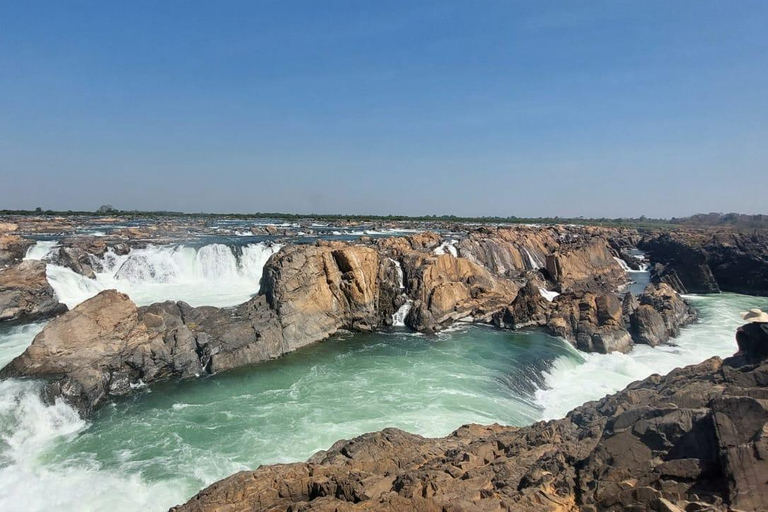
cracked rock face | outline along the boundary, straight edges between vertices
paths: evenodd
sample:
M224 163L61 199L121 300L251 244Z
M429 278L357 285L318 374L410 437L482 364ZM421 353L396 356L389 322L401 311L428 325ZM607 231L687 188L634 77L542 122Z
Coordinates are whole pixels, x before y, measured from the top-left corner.
M28 260L7 268L0 270L0 322L30 322L57 315L67 311L67 307L56 299L54 291L48 282L46 276L46 265L40 261Z
M768 331L746 328L749 348L724 361L717 358L674 371L664 377L654 375L600 401L587 403L560 419L523 428L469 425L442 439L427 439L391 428L337 443L304 463L273 465L239 473L212 485L184 504L171 510L178 512L290 511L412 510L417 511L471 510L603 511L766 510L768 506L768 438L768 361L754 347L768 348Z
M652 260L658 264L654 271L654 278L671 285L680 293L716 293L722 291L764 296L768 294L768 234L761 232L744 233L728 231L683 230L670 233L657 233L646 236L638 246L649 253Z

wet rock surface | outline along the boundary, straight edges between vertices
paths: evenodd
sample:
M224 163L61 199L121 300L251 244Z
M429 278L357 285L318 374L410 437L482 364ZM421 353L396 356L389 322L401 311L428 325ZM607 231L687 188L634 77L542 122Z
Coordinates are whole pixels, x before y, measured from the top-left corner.
M245 471L213 484L173 512L288 510L292 511L399 510L430 511L459 510L622 511L765 510L768 506L768 439L768 363L765 359L768 333L761 328L740 330L747 339L739 355L725 360L713 358L700 364L678 369L663 377L656 375L632 384L619 393L574 409L564 419L539 423L523 428L469 425L442 439L427 439L392 428L334 444L328 451L319 452L305 463L264 466L254 471Z

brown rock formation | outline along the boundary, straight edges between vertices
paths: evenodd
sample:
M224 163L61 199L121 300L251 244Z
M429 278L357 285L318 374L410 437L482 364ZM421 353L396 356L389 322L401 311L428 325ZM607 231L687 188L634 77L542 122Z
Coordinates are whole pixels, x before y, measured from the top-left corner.
M693 322L696 318L695 312L679 295L671 286L662 283L649 285L643 294L638 297L639 304L630 315L631 329L636 342L655 346L679 335L681 327Z
M550 277L558 286L558 291L614 291L618 285L625 284L629 281L626 274L616 260L606 240L598 237L561 248L558 252L548 255L546 261L546 269Z
M34 241L23 238L17 235L0 233L0 268L6 266L20 263L24 257L29 247L34 245Z
M483 267L467 259L446 254L438 256L415 252L403 257L402 265L406 280L406 289L409 296L415 299L412 311L407 320L409 326L420 331L432 331L437 330L446 323L469 317L474 320L489 321L492 315L511 301L516 295L520 287L518 283L492 273Z
M571 237L568 230L523 228L489 233L494 241L483 244L476 237L460 254L472 247L491 247L483 258L434 254L442 239L434 233L421 233L410 237L381 239L363 244L321 241L313 245L288 245L271 257L264 270L259 296L236 308L191 307L183 302L166 302L139 309L124 295L105 291L45 328L26 352L1 372L5 376L36 376L51 380L50 394L65 397L87 415L108 396L125 394L137 383L225 370L270 359L325 338L340 330L370 331L392 323L392 313L407 300L413 303L405 322L418 331L434 332L457 320L490 322L493 316L512 303L526 280L543 281L542 273L528 269L503 274L480 263L509 242L508 256L514 260L527 251L554 250L561 273L557 276L561 286L583 288L615 287L627 278L612 257L603 231L583 229ZM578 344L586 349L602 351L627 350L632 343L625 331L618 328L622 313L615 300L592 293L585 300L590 309L561 315L567 327L562 333L572 339L587 336L588 342ZM94 272L94 259L108 249L104 240L85 238L76 242L66 242L58 256L79 272ZM84 353L90 351L88 357L60 357L61 352ZM529 246L517 247L526 236L532 236ZM555 311L568 310L562 298ZM595 275L586 275L590 261ZM527 308L544 307L540 300ZM120 324L112 322L119 311ZM534 323L545 317L534 317Z
M0 322L33 321L63 313L68 309L64 304L59 303L46 277L46 267L43 262L29 260L0 271Z
M570 292L559 295L551 303L542 297L537 286L529 281L510 305L494 315L494 322L498 327L516 329L533 326L544 327L547 332L570 341L580 350L587 352L609 353L614 351L629 352L635 342L655 346L668 341L679 334L682 327L696 320L695 311L672 288L665 284L648 286L645 292L637 299L628 292L622 300L617 293Z
M511 510L516 511L767 510L768 444L765 434L768 428L768 362L753 352L722 361L718 358L674 371L664 377L654 375L604 399L578 407L561 420L538 423L525 428L467 425L443 439L427 439L391 428L335 444L327 451L318 453L305 463L263 466L254 471L245 471L215 483L172 512L296 511L380 511ZM768 332L750 330L750 346L768 346Z

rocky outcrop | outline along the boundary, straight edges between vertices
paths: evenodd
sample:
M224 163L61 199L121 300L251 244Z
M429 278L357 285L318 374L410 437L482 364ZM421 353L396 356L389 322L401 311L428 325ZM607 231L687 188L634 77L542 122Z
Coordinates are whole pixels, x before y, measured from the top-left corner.
M743 233L727 231L710 232L689 230L647 235L640 243L640 247L649 253L652 261L659 264L655 269L655 279L671 285L682 293L714 293L724 291L756 295L768 295L768 233L762 232Z
M221 371L271 359L333 335L339 330L370 331L392 324L393 313L404 304L412 305L404 323L421 332L435 332L457 321L489 322L502 311L517 308L514 325L552 323L555 312L561 312L568 328L561 333L585 349L606 352L631 348L631 338L618 327L623 318L612 297L586 291L571 292L570 307L562 297L552 309L538 292L538 285L547 284L544 269L526 268L513 272L511 268L502 273L498 264L491 265L488 258L508 243L508 255L531 255L529 263L542 260L537 251L552 250L558 265L557 286L569 289L615 288L627 278L613 257L603 231L527 228L520 230L498 230L485 245L477 239L455 251L440 249L446 242L439 234L424 232L409 237L372 240L354 244L321 240L312 245L288 245L271 257L264 269L259 295L237 308L192 307L182 302L166 302L139 309L123 294L103 292L47 326L35 339L29 349L2 371L2 375L40 377L50 381L49 396L64 396L86 416L109 397L125 394L137 385L171 377L183 378L198 374ZM102 239L92 237L63 243L54 260L82 274L101 270L95 266L108 249L117 250ZM469 248L496 247L469 258ZM528 282L528 291L516 302L519 290ZM523 245L524 232L532 237L528 247ZM583 307L575 298L589 305L589 311L573 310Z
M494 317L494 324L499 327L510 329L519 329L534 326L540 327L546 325L550 312L550 304L542 295L538 286L530 280L519 292L516 298L511 304L500 311Z
M600 511L649 510L675 512L698 510L767 510L768 456L768 365L763 354L768 353L768 332L752 328L740 331L745 352L724 361L717 358L674 371L664 377L654 375L604 399L578 407L561 420L538 423L524 428L468 425L442 439L427 439L391 428L337 443L302 463L263 466L254 471L244 471L216 483L172 511L185 512L293 510L298 511L388 511L501 510L524 511Z
M205 307L193 308L182 302L166 302L139 309L126 295L113 290L107 290L82 303L66 314L51 321L35 339L28 349L0 372L0 377L30 377L47 379L49 383L45 391L49 398L62 397L78 409L86 417L109 397L127 394L136 386L171 377L191 377L202 373L231 368L276 357L284 352L280 328L275 315L264 305L262 296L233 310Z
M0 322L10 322L33 321L57 315L67 311L67 307L56 299L54 291L48 282L46 276L46 267L43 262L29 260L8 268L0 270Z
M636 342L655 346L659 344L668 342L671 338L678 336L680 332L680 328L693 322L697 316L695 312L679 295L671 286L662 283L649 285L643 294L638 297L638 305L630 314L631 331Z
M11 234L0 233L0 268L20 263L23 259L27 251L34 243L34 241L23 238L17 235Z
M379 310L380 290L398 287L387 267L394 266L390 260L382 259L377 251L370 247L356 246L340 243L324 243L316 246L289 246L272 258L264 271L262 291L270 307L279 317L285 344L289 351L326 337L343 328L369 332L383 324Z
M551 280L555 282L557 286L556 290L560 292L575 291L588 291L599 292L614 291L617 287L629 283L629 278L616 260L606 240L599 237L566 246L546 257L546 270Z
M632 349L633 341L623 321L621 299L615 294L596 294L588 292L570 292L559 296L552 303L552 307L546 327L551 334L562 337L574 343L577 348L582 351L603 353L620 352L626 353Z
M47 258L51 263L68 268L81 275L93 279L96 273L103 271L102 259L108 249L117 254L127 254L130 250L129 244L119 242L109 242L103 238L97 237L76 237L65 239L59 242L59 248Z
M494 315L494 322L498 327L514 329L529 327L543 327L549 334L570 340L578 350L597 353L629 352L635 342L655 346L679 335L681 328L696 320L696 311L667 284L649 285L643 294L636 298L629 292L622 298L616 293L570 292L558 295L551 303L545 299L537 286L529 282L510 305Z
M434 255L414 252L403 257L401 264L405 278L406 294L414 300L413 307L405 323L416 330L429 332L437 330L447 323L463 319L469 319L475 321L490 321L491 316L511 301L517 294L521 284L493 274L483 267L465 258L455 257L450 254Z
M493 272L513 278L527 271L544 271L558 291L583 291L602 292L613 291L628 283L628 277L614 257L620 254L610 246L624 246L632 239L626 231L588 227L567 227L563 226L533 227L520 226L512 228L483 228L469 234L457 244L458 255L479 263Z

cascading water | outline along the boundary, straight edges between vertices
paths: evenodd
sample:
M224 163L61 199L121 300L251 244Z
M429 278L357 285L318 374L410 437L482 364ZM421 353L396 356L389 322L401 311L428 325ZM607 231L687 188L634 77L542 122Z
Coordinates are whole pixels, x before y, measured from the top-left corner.
M405 301L393 315L392 320L394 326L405 326L405 320L412 307L412 300L408 298L404 292L405 288L404 281L404 274L400 262L390 258L390 261L395 265L398 278L398 288L401 292L401 296L405 298Z
M691 298L701 313L701 321L685 329L672 345L653 348L637 345L630 354L586 354L575 351L568 343L537 332L520 333L473 326L457 327L430 337L397 329L386 333L348 334L303 349L278 360L208 378L158 384L102 408L90 422L84 422L65 403L46 404L40 399L40 382L12 380L0 381L0 510L17 511L71 510L160 511L183 501L212 481L260 464L301 460L339 440L392 425L427 436L445 435L462 424L472 422L523 425L546 418L557 417L585 401L597 399L647 375L698 362L713 355L727 356L735 352L734 331L741 321L738 312L756 307L768 308L767 298L723 294ZM251 281L237 292L248 297L267 257L277 248L262 246L233 251L211 246L204 251L186 247L152 247L121 256L110 253L103 259L104 271L93 281L62 267L48 265L49 279L73 295L88 296L109 285L118 284L141 303L172 298L178 291L184 300L243 302L231 289L232 283ZM44 324L0 328L0 366L6 364L29 344ZM403 271L397 263L399 289L405 291Z
M166 300L183 300L194 306L207 305L223 307L236 305L246 301L258 291L264 265L270 256L278 251L281 245L258 243L244 246L235 253L231 247L221 244L210 244L197 249L185 246L151 246L130 251L127 255L118 255L109 250L100 262L103 270L97 273L95 279L90 279L78 274L67 268L49 264L47 268L48 279L60 300L71 308L102 290L113 288L126 293L140 306Z
M545 264L541 260L539 256L531 253L528 248L523 247L523 250L527 256L528 261L530 270L537 270L543 268Z
M39 241L28 249L24 258L26 260L42 260L51 253L53 249L57 246L58 241Z
M449 254L454 257L458 257L458 252L455 246L458 240L453 240L445 241L436 248L434 249L433 253L436 255L440 255Z
M46 404L39 399L39 383L13 380L0 383L0 510L19 511L67 510L160 511L183 501L214 480L259 464L302 460L340 439L391 426L428 436L444 435L462 424L472 422L522 425L558 416L585 401L597 399L650 374L701 361L713 355L727 356L735 352L734 330L740 323L739 310L768 306L767 298L723 294L691 298L702 314L700 322L685 329L673 346L636 346L630 354L579 354L566 342L537 333L519 333L479 327L461 327L430 337L397 331L375 334L348 334L306 348L278 360L205 379L161 384L101 409L90 424L83 422L64 403ZM33 337L35 330L14 335ZM0 352L7 341L0 335Z

